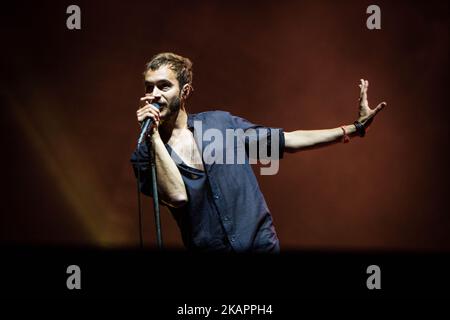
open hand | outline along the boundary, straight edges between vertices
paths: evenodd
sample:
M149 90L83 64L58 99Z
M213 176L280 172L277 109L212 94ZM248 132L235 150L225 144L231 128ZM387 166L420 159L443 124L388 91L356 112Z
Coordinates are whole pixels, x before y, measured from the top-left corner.
M359 84L360 90L360 96L359 100L360 104L359 109L359 116L358 121L363 124L367 128L371 124L374 118L387 104L386 102L382 102L378 104L376 108L372 109L371 110L368 104L367 93L369 84L368 80L361 79Z

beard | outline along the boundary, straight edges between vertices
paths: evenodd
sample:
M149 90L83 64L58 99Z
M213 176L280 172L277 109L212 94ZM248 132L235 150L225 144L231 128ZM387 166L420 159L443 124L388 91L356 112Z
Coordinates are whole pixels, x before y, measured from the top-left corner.
M178 113L181 104L181 100L179 96L176 96L173 101L169 104L168 108L171 114L176 113Z
M176 118L179 112L181 104L181 101L180 96L176 96L170 103L167 107L163 109L162 115L161 124L166 121L169 120Z

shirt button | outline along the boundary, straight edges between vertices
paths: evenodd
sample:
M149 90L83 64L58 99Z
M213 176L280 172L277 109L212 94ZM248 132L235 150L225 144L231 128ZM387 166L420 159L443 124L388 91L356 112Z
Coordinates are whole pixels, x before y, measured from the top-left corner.
M233 242L235 242L235 237L231 237L230 241Z
M214 199L219 199L219 195L215 194L214 193L214 197L213 195Z
M229 216L225 216L224 219L225 221L229 221Z

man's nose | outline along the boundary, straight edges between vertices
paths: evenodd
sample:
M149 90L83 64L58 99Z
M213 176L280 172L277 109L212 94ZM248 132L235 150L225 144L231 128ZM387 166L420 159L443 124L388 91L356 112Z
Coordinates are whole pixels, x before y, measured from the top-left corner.
M156 85L153 89L152 96L153 96L155 100L159 100L161 97L161 92L157 87Z
M161 97L161 92L157 89L153 89L153 91L152 92L148 92L144 95L147 97L151 98L153 102L154 101L159 101Z

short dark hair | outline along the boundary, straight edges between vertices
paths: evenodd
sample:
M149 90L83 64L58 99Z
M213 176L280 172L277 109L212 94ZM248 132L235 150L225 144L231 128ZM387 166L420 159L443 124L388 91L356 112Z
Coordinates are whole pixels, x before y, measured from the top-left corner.
M176 74L180 89L182 89L185 84L189 84L192 88L193 74L193 64L190 59L181 56L174 53L169 52L165 52L154 55L151 60L147 64L145 69L144 74L149 70L155 71L162 66L167 65L173 70Z

